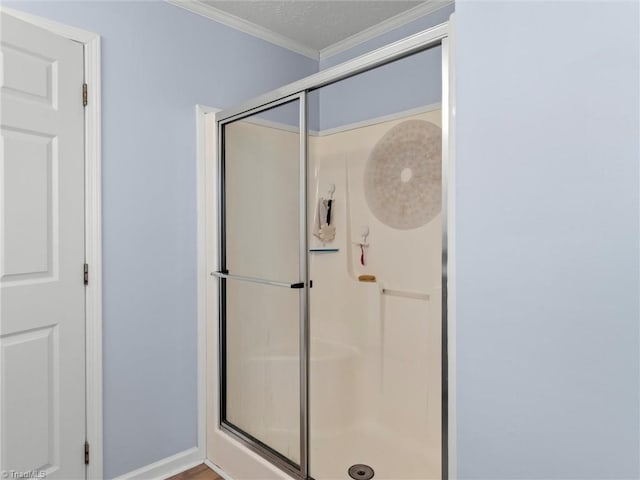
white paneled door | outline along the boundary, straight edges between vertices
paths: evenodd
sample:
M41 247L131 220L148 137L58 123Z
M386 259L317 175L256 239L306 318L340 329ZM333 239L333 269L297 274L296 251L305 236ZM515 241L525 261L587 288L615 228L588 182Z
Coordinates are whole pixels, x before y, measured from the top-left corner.
M1 372L0 387L0 475L5 478L85 479L84 447L85 435L85 298L83 273L85 260L84 219L84 162L83 45L20 20L3 12L0 31L2 60L0 125L1 129L0 186L0 368Z

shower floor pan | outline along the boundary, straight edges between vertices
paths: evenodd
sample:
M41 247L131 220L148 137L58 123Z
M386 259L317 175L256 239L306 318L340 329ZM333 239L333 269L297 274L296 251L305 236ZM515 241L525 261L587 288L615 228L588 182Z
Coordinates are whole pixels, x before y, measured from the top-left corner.
M310 360L311 383L310 388L310 475L317 480L350 480L348 469L355 464L369 465L375 472L375 479L397 480L410 479L440 479L440 451L436 448L429 449L425 444L413 442L363 417L358 402L364 400L358 395L356 382L360 353L355 347L314 338L311 343ZM295 460L299 446L298 416L290 413L297 411L299 399L298 392L299 361L296 345L272 347L246 360L244 366L246 373L245 379L252 379L246 392L254 400L264 399L254 406L255 410L247 405L253 419L245 418L244 427L257 433L257 437L276 450Z
M413 444L374 425L353 428L338 434L326 435L315 435L311 432L310 447L310 475L317 480L349 480L348 468L355 464L364 464L370 466L375 472L374 479L396 480L407 479L423 480L432 479L440 479L440 454L439 449L430 450L426 447Z

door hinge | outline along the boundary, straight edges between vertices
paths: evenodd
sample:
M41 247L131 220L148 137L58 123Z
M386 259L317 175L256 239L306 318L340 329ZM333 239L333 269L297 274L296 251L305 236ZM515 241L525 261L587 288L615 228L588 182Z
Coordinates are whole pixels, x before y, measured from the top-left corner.
M89 281L89 268L88 264L85 263L84 266L84 285L88 285Z
M88 441L85 441L84 448L84 461L85 465L88 465L89 464L90 454L90 449Z
M88 102L88 86L85 82L82 87L82 98L83 106L87 106Z

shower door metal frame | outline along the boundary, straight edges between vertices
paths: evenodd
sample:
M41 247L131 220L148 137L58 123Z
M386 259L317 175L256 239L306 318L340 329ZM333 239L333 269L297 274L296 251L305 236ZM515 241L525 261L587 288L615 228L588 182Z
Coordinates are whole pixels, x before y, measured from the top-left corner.
M218 165L218 223L219 271L210 274L219 278L219 333L218 338L219 428L270 462L296 478L305 479L311 478L309 474L309 357L310 350L309 319L308 237L307 208L308 121L307 116L307 93L437 46L442 46L442 258L442 349L441 353L442 373L441 383L442 395L442 428L441 432L442 452L442 479L449 479L449 463L448 354L448 247L449 149L451 124L449 46L450 20L416 34L257 97L240 105L214 114L218 135L217 161ZM300 283L301 287L299 328L300 332L300 465L296 464L260 441L225 420L226 400L226 341L225 337L226 283L229 276L226 272L224 162L224 125L295 100L300 101L300 206L299 261Z
M218 264L220 271L210 273L219 279L219 344L218 348L219 382L219 428L234 437L250 449L297 478L304 478L307 469L308 424L301 408L300 415L300 465L296 463L242 429L234 425L226 419L226 280L232 280L300 290L299 302L300 392L300 403L308 406L308 367L307 363L308 329L304 327L308 318L307 255L307 212L306 208L307 186L307 93L303 91L277 99L249 110L240 115L221 119L216 115L218 134L218 235L219 255ZM299 280L291 283L229 274L226 265L226 227L224 127L228 124L274 108L298 101L299 113L300 156L299 161L299 199L300 203L299 216Z

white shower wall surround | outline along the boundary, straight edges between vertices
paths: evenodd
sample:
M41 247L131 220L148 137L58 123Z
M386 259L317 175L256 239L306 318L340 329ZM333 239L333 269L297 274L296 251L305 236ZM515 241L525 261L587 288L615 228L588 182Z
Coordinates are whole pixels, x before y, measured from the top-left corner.
M364 170L375 143L397 124L410 119L441 125L441 110L434 110L326 135L309 136L309 179L308 218L313 219L318 200L335 183L332 223L336 226L336 239L325 246L339 249L338 253L311 253L309 266L313 287L310 291L310 474L317 479L346 479L349 466L358 463L369 464L380 479L412 479L439 478L441 463L441 223L440 214L418 229L398 230L379 222L369 209L364 195ZM297 462L299 446L299 417L293 414L299 407L298 299L285 289L268 289L238 284L228 292L228 304L234 319L228 334L228 420ZM272 199L272 195L288 195L298 178L298 171L278 169L279 177L262 182L271 161L292 156L299 146L299 134L290 127L243 121L235 133L239 138L252 138L251 143L228 140L228 157L247 164L238 168L250 174L228 176L252 184L253 199L227 205L229 218L237 210L268 200L281 206L286 199ZM238 250L250 249L251 242L270 242L269 237L255 234L267 230L276 217L260 219L251 232L227 231L229 245ZM366 225L370 228L367 265L361 266L359 246L361 227ZM429 300L383 295L382 288L427 294ZM260 249L284 254L284 248L297 252L296 235L291 231L291 244L265 245ZM261 260L248 254L246 268L261 274ZM376 275L377 283L358 282L360 274ZM323 246L309 231L310 248ZM263 259L264 268L273 268L269 259ZM270 192L262 191L260 185L270 184ZM284 265L282 275L294 274Z

